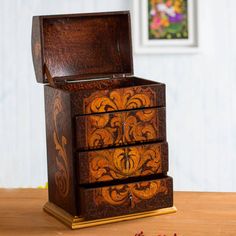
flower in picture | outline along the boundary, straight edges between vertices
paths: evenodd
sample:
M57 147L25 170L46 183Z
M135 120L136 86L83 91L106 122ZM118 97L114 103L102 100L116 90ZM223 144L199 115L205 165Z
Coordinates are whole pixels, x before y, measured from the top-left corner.
M148 0L149 8L149 39L179 39L188 38L188 34L187 13L187 0Z

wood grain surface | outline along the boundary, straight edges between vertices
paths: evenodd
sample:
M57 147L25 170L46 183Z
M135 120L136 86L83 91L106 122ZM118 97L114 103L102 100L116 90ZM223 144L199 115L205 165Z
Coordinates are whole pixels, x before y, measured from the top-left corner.
M78 149L91 149L109 147L115 146L128 145L136 143L155 141L164 141L166 137L166 129L165 108L163 107L161 108L154 108L139 110L134 110L121 112L105 113L93 115L79 116L76 117L76 144Z
M162 107L166 106L165 99L165 84L152 81L132 76L134 77L119 78L113 79L106 79L93 81L89 81L77 83L68 83L60 86L61 89L71 92L71 104L72 114L76 115L98 113L109 112L113 111L126 110L130 110L139 108Z
M75 184L74 174L73 159L73 148L72 144L73 140L73 137L71 129L71 121L70 104L69 95L60 90L47 86L45 86L45 102L46 124L47 150L48 178L49 193L49 197L50 201L56 204L71 214L78 214L76 207Z
M148 181L144 181L134 182L127 184L112 185L104 187L80 189L81 195L80 194L81 202L81 214L83 218L87 220L104 218L148 211L155 210L163 208L172 207L173 205L173 181L171 177L165 177L165 178Z
M178 212L174 214L152 217L124 222L105 225L73 231L49 215L42 211L42 206L47 200L47 190L37 189L16 189L14 190L0 189L0 235L6 236L15 235L21 236L34 235L59 235L68 236L72 235L93 236L133 236L143 230L145 236L155 236L160 235L173 236L175 232L179 236L235 236L236 228L236 193L211 193L189 192L175 192L174 196L175 202Z
M77 80L83 78L93 78L111 76L115 74L133 74L133 65L131 39L130 14L126 10L121 12L99 13L66 15L46 16L34 16L32 26L32 52L37 81L43 83L47 81L44 76L42 66L47 65L52 77L58 80Z
M77 156L77 168L78 182L81 184L109 181L117 179L125 179L131 177L146 176L155 174L166 173L168 172L168 145L165 141L164 143L155 143L151 144L109 149L91 151L83 152L79 152Z

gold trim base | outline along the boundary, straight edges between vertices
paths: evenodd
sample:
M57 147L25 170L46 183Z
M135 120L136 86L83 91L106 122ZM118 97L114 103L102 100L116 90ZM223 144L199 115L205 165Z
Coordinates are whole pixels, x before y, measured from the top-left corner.
M100 225L117 222L125 221L129 220L142 218L152 216L162 215L167 214L174 213L177 211L176 207L172 207L160 209L157 210L131 214L114 217L105 218L96 220L87 220L87 221L82 218L77 216L73 216L68 213L61 208L50 202L48 202L43 206L44 211L45 211L53 216L68 226L72 229L77 229L94 226Z

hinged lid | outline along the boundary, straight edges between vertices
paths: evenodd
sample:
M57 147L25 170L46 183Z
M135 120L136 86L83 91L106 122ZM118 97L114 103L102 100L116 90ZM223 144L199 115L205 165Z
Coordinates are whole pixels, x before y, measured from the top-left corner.
M53 16L34 16L32 30L32 52L37 81L43 83L48 82L45 72L45 68L52 78L56 81L85 79L87 78L94 79L100 77L112 77L117 74L133 75L133 68L132 49L131 36L130 13L126 12L93 13L87 14L57 15Z

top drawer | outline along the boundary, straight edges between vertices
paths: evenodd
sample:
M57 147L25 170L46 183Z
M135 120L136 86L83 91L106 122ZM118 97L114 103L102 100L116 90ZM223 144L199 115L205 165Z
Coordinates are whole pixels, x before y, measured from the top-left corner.
M164 141L166 138L166 132L165 109L164 107L160 108L153 108L147 109L126 111L120 112L115 112L92 115L76 116L76 145L78 149L95 149L109 147L114 146L118 146L141 143L149 142L154 141Z
M161 107L165 107L165 85L161 83L156 82L135 77L130 77L128 78L124 78L101 80L87 82L71 83L61 86L61 89L65 90L71 93L71 108L73 116L77 115L99 113L103 113L107 112L129 110L141 108Z

